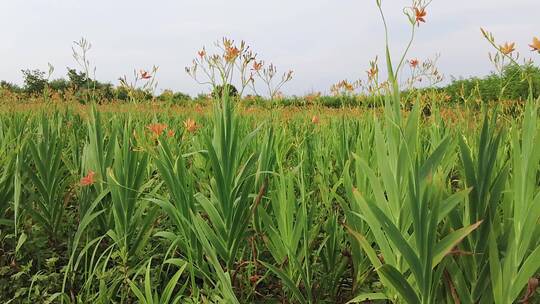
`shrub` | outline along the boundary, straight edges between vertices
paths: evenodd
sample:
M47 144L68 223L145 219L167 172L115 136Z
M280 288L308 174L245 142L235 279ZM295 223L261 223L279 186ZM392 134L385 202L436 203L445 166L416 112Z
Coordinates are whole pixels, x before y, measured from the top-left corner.
M522 66L510 65L505 68L500 76L494 73L482 78L474 77L466 79L453 79L452 83L440 90L447 92L453 102L463 102L467 97L476 98L485 101L492 101L501 99L526 100L529 94L529 83L521 77L524 75L531 80L530 87L534 98L538 98L540 94L540 68L531 64Z
M87 85L88 79L88 78L84 72L77 72L75 69L67 68L68 72L67 74L69 81L70 85L77 89L81 88Z
M47 80L45 77L45 72L38 69L31 70L27 69L22 71L24 80L24 88L25 92L30 93L41 93L44 89L47 84Z
M49 88L54 91L64 91L70 87L70 82L64 79L60 78L61 79L55 79L49 82L48 85Z
M179 104L184 103L191 100L190 96L181 92L174 92L171 90L165 90L156 98L160 101L175 104Z
M228 93L230 97L237 97L238 95L238 91L235 86L231 84L227 84L226 86L219 85L215 87L213 91L212 92L212 97L216 98L221 98L225 89L223 88L227 87L228 89Z
M5 90L16 93L18 93L22 92L22 91L21 87L15 84L3 80L1 81L0 82L0 89Z

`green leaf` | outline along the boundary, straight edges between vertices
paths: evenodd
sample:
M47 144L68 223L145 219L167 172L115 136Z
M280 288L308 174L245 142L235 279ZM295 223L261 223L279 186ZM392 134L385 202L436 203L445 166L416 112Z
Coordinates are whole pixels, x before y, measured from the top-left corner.
M169 303L171 297L173 293L175 287L177 283L184 271L188 263L184 263L181 267L169 281L165 287L162 294L161 302L164 303Z
M434 251L433 257L432 268L436 267L448 253L468 235L477 228L483 222L479 220L479 222L463 228L457 230L449 234L436 244Z
M421 281L423 279L421 263L418 256L410 245L405 239L401 233L394 224L390 220L378 207L373 204L368 204L369 207L373 214L378 220L381 227L388 237L401 253L409 265L411 270L417 281Z
M289 277L285 272L270 264L263 261L260 261L261 265L262 264L272 272L279 277L288 290L292 292L294 296L299 302L303 304L307 304L308 302L307 301L299 289Z
M470 192L472 188L468 188L453 194L440 203L439 208L440 208L438 216L438 221L439 223L448 216L448 215L460 202L464 201L467 196Z
M18 252L21 247L25 242L27 240L27 236L23 231L19 237L15 250L16 254Z
M511 288L510 295L512 299L516 299L519 295L519 294L527 284L528 279L532 277L537 274L540 269L540 244L534 250L527 258L521 267L513 283Z
M388 296L383 293L364 293L354 297L354 298L350 300L345 304L354 303L362 303L366 301L377 300L382 300L389 299Z
M380 275L385 277L392 285L392 286L402 297L407 303L412 304L416 304L420 303L418 296L407 280L405 278L396 268L390 265L386 264L376 270Z

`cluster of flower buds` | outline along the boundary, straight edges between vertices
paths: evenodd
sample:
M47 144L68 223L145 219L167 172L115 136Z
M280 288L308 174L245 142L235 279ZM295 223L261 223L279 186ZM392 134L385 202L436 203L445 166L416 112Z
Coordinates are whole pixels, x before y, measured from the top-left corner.
M408 61L411 72L411 76L406 80L408 88L413 88L415 84L420 83L425 83L430 86L432 86L443 81L444 79L443 75L439 71L436 65L439 56L438 54L432 59L428 59L422 62L416 58L412 59Z
M268 91L269 96L271 100L278 98L283 94L279 91L285 84L293 79L293 72L294 71L290 70L282 74L281 78L276 82L275 78L278 73L278 71L275 65L271 63L267 65L262 61L254 61L252 68L252 72L264 83ZM254 85L252 90L256 91Z
M133 76L133 81L128 81L127 76L124 75L123 77L119 78L120 85L126 89L127 89L130 100L134 102L142 98L144 96L138 96L141 94L148 94L153 95L154 92L157 86L156 74L158 70L158 66L153 66L151 70L147 70L141 69L138 71L134 69Z
M245 89L249 87L257 95L255 83L256 78L262 80L266 85L270 98L275 98L278 94L280 89L284 84L292 79L292 71L285 73L277 84L274 83L274 77L276 76L277 70L273 64L267 65L261 60L257 61L257 56L243 40L236 46L234 41L224 37L222 40L217 42L216 46L219 52L209 56L205 47L198 52L190 67L186 67L186 71L194 80L200 84L210 85L214 88L228 84L240 85L239 96L243 96ZM233 75L239 75L239 79L232 79Z
M354 94L355 90L361 87L361 82L362 81L358 80L354 82L350 82L347 80L342 80L337 83L332 85L330 89L331 93L335 96L351 95Z
M373 94L379 94L381 90L385 90L388 89L388 84L386 81L381 83L379 83L379 74L378 57L377 55L374 59L369 61L369 68L366 72L367 76L367 83L365 88L363 89L368 92L366 93Z
M371 60L370 60L369 64L370 68L366 71L368 78L368 82L370 83L377 82L379 70L378 65L378 58L376 55L375 59Z
M248 75L248 67L251 62L255 60L256 56L249 48L243 40L237 46L233 40L226 38L214 43L219 52L212 54L208 54L205 47L198 51L195 59L193 59L191 66L184 69L197 83L209 85L215 88L233 82L232 78L234 70L240 71L241 89L241 93L252 79L252 75Z
M310 93L304 96L303 98L306 102L308 104L312 104L316 103L316 101L320 99L322 95L322 93L320 92L312 92L314 93Z

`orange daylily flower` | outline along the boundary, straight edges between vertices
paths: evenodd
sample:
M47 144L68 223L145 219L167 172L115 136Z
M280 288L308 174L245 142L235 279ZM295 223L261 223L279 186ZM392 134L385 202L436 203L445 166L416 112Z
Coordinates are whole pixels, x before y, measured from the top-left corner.
M173 137L175 134L176 133L172 130L170 130L167 132L167 136L169 137Z
M354 91L354 86L353 84L348 82L347 80L342 80L338 85L344 89L346 91L350 92Z
M411 59L409 62L409 63L412 68L416 68L418 66L419 62L419 60L417 59Z
M258 61L254 61L252 70L256 71L260 71L263 66L263 62L262 61L256 62Z
M368 77L370 80L374 79L378 72L378 69L376 68L371 68L367 71Z
M240 54L240 50L236 47L230 47L232 46L226 47L226 48L224 57L227 62L231 62L235 60L239 55Z
M189 118L183 122L184 126L188 132L192 133L196 131L198 128L197 124L196 123L193 119Z
M93 184L94 184L95 180L94 181L95 172L91 170L87 173L87 175L82 178L81 177L80 184L82 186L89 186Z
M155 137L159 137L167 128L167 126L166 124L158 123L154 123L149 125L146 127L150 132L152 132Z
M314 124L318 124L320 121L318 116L316 115L314 115L311 120L312 123Z
M514 51L515 51L515 43L510 43L506 42L505 44L499 46L500 51L505 55L508 55Z
M149 72L142 70L140 70L140 73L141 79L150 79L152 77Z
M202 50L198 51L198 55L201 59L206 56L206 52L204 48Z
M533 39L532 44L528 45L532 48L532 51L536 51L540 53L540 39L536 37L533 37Z
M427 14L427 13L425 10L425 8L420 8L414 7L415 15L416 22L419 26L420 22L426 23L425 18Z

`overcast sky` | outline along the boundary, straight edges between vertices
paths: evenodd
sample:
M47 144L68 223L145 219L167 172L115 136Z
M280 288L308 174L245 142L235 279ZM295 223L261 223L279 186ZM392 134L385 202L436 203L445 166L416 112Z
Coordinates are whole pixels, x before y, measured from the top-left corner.
M330 85L342 79L365 78L369 60L378 54L383 54L383 28L373 0L177 0L142 1L136 0L0 0L0 79L22 83L21 69L32 68L46 69L49 62L56 68L53 78L65 76L66 66L75 67L71 49L73 41L84 37L94 45L88 56L97 69L97 79L117 84L119 76L132 74L133 69L158 67L159 89L170 88L192 94L207 91L206 87L195 84L183 70L203 45L211 46L214 41L224 36L248 42L261 58L275 63L280 70L294 69L296 78L282 90L287 94L302 94L314 91L329 91ZM483 27L493 32L499 42L515 41L521 54L539 61L540 55L531 53L527 46L534 36L540 37L540 0L434 0L428 9L427 23L421 25L409 57L422 59L440 53L439 68L446 78L463 76L484 75L493 69L486 55L491 49L480 33L479 28ZM394 0L382 0L391 30L391 45L395 50L403 48L407 38L407 21L402 12L402 7L410 5L410 1Z

